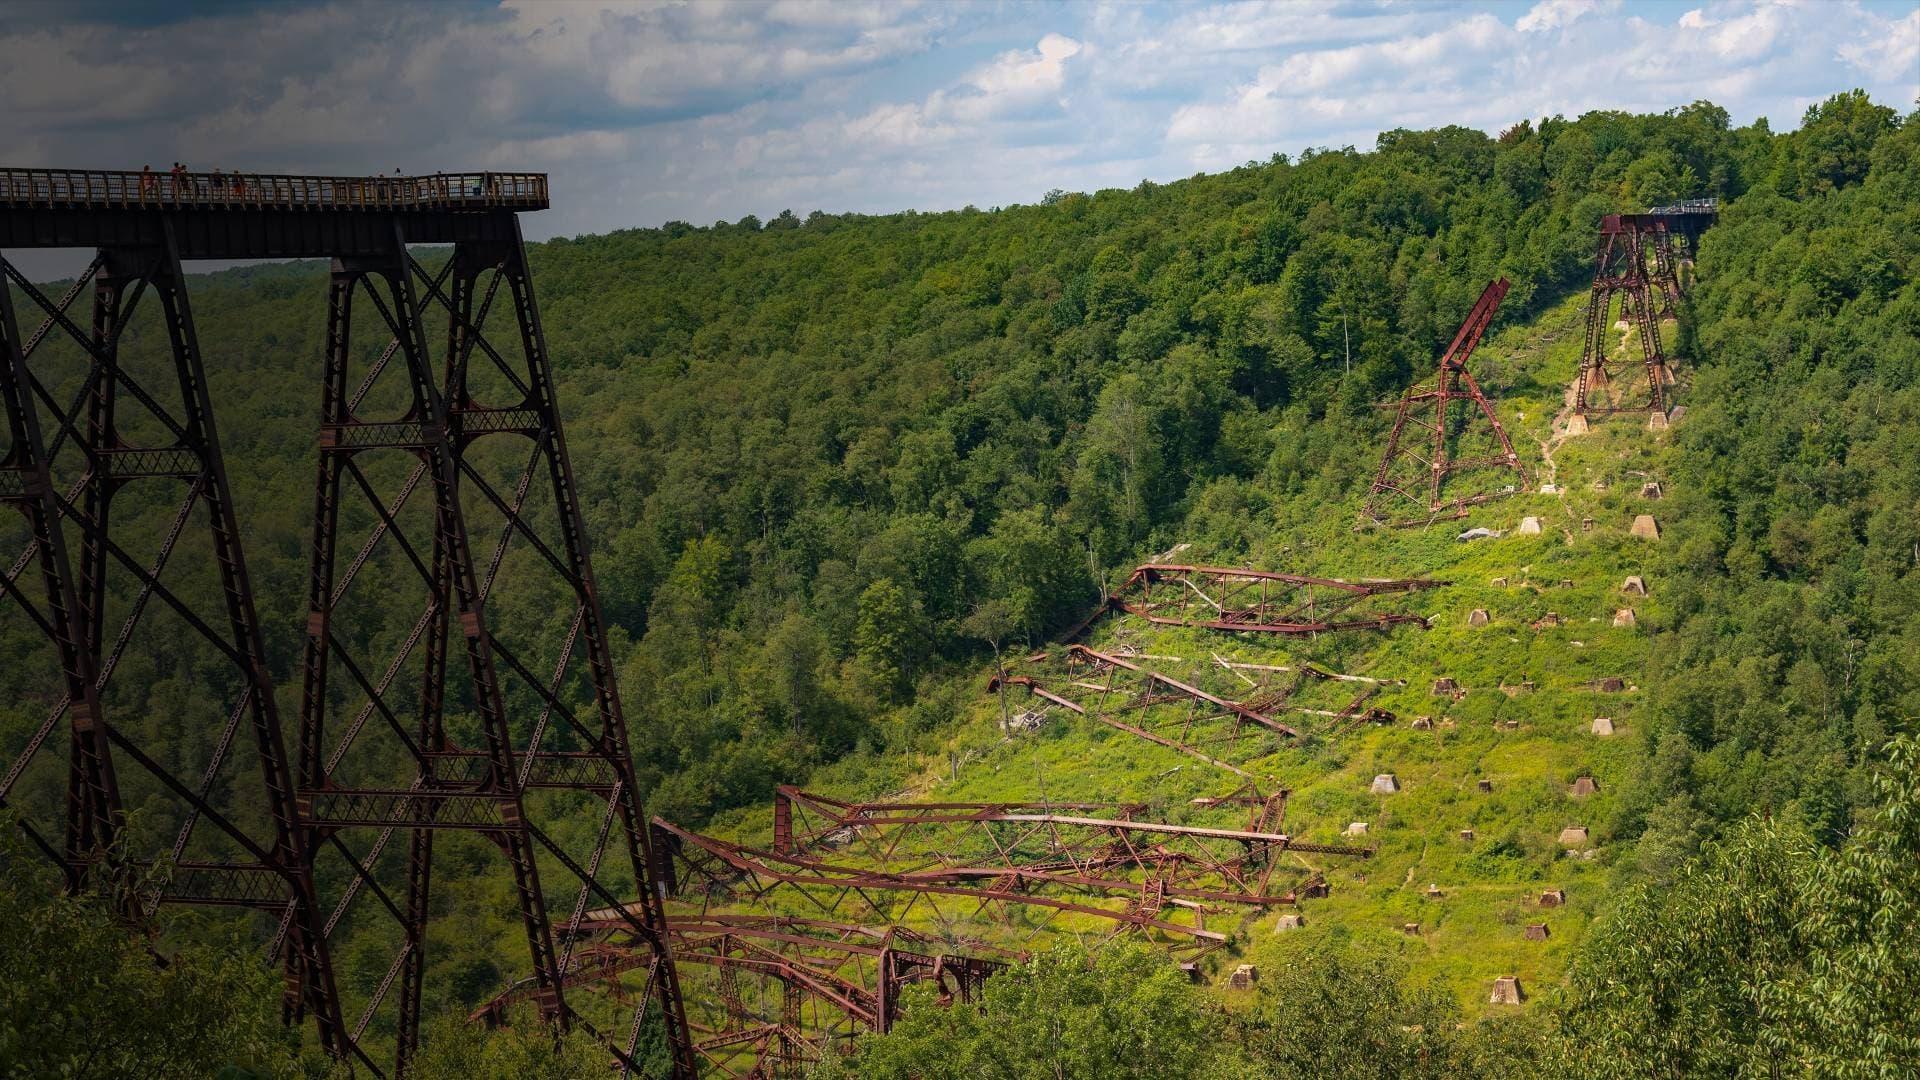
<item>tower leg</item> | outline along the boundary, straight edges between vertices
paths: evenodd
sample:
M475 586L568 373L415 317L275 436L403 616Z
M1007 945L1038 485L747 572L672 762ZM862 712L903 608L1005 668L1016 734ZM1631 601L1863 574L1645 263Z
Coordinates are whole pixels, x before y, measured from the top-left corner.
M50 588L52 618L37 617L68 669L67 696L54 711L70 717L68 824L64 859L72 888L111 850L106 879L127 916L139 919L164 902L254 907L277 915L291 944L283 1011L290 1020L314 1013L324 1048L345 1053L330 963L316 927L309 863L293 802L293 786L182 267L169 222L161 224L159 244L102 249L86 276L94 295L92 327L84 330L65 314L80 288L54 303L9 266L6 273L46 316L42 326L23 347L9 296L4 304L8 411L17 431L11 452L31 473L33 544ZM144 635L165 635L171 647L197 650L205 659L205 691L221 705L216 716L188 715L195 742L210 746L194 777L168 768L178 749L143 746L141 730L115 727L101 706L125 649ZM118 490L132 483L170 494L176 508L155 554L144 560L129 548L151 534L117 535L110 508ZM203 611L198 595L162 580L162 571L202 507L221 612ZM138 302L150 293L164 326L171 369L130 371L120 358L119 341ZM175 834L170 847L119 847L119 762L130 764L153 820ZM36 376L27 355L56 327L84 357L78 391L64 407L65 390ZM251 730L257 759L250 770L231 766L231 750ZM123 402L144 411L136 445L118 423ZM67 528L78 530L81 546L77 577L65 568ZM107 634L109 597L126 597L117 632ZM145 617L154 598L178 620L165 628ZM42 743L37 737L8 773L7 788ZM251 819L263 809L266 828Z
M38 563L42 591L37 599L12 573L0 578L6 591L51 642L60 664L65 698L7 772L0 804L64 711L68 721L69 760L64 837L59 848L24 817L21 826L35 846L59 867L68 890L80 888L95 857L112 846L122 821L118 788L98 694L93 651L61 521L63 506L52 475L51 454L35 398L36 385L30 371L10 289L0 279L0 402L5 406L9 446L0 466L0 498L28 519L30 551L18 563L20 571ZM15 269L0 258L7 278L15 277Z
M525 364L527 395L524 405L536 414L539 429L543 432L559 537L559 571L573 590L578 625L599 722L594 750L617 779L611 796L640 910L636 928L661 959L653 987L669 1045L674 1076L690 1079L699 1071L672 957L660 895L653 885L632 765L631 747L589 553L584 519L563 432L546 342L516 219L516 241L505 255L502 271L511 295ZM600 852L596 849L588 865L598 867Z

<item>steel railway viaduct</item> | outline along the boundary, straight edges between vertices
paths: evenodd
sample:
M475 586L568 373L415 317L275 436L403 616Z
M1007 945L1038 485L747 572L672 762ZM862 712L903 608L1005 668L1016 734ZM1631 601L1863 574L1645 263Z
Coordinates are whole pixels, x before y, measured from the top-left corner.
M31 623L30 646L8 664L44 663L52 693L30 734L1 748L0 801L69 891L104 884L135 923L167 903L258 909L284 972L287 1019L313 1021L325 1050L375 1075L401 1075L418 1046L437 834L474 832L509 866L529 963L526 995L549 1023L590 1028L627 1073L643 1027L663 1028L673 1077L697 1072L636 798L627 731L517 215L549 205L545 175L500 173L370 178L0 169L0 249L92 248L91 265L60 295L50 295L0 258L1 502L9 509L0 617ZM250 575L235 503L266 494L233 490L216 422L217 363L203 353L182 268L186 261L318 257L332 260L314 436L318 448L297 715L284 724L259 613L274 609ZM611 911L654 956L631 1022L592 1021L566 997L564 977L588 910ZM191 714L165 718L180 740L156 740L152 719L131 708L121 658L131 643L199 656ZM498 579L542 575L561 612L533 626L488 601ZM347 923L390 948L384 973L348 987L329 946ZM556 802L598 806L596 830L552 828ZM131 322L156 318L163 331L128 335ZM445 721L456 710L470 735L457 741Z

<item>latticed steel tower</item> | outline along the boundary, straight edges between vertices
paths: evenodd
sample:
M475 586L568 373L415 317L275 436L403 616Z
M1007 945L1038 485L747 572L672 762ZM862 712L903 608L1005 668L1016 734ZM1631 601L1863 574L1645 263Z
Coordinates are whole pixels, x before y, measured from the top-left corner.
M1505 278L1489 283L1442 356L1433 382L1413 386L1398 404L1395 420L1364 509L1366 521L1387 526L1417 525L1441 519L1465 517L1469 507L1525 488L1528 475L1487 397L1468 368L1468 362L1510 286Z
M494 849L511 876L539 1014L595 1033L622 1068L691 1077L696 1070L657 892L650 886L628 738L517 214L547 205L544 175L494 174L381 179L0 170L0 247L97 247L95 262L61 300L50 299L9 264L0 298L0 394L7 416L0 499L20 512L4 595L33 628L58 695L0 779L0 795L70 890L104 878L133 918L164 902L239 905L266 911L287 970L289 1016L314 1015L322 1045L378 1075L403 1073L419 1043L437 835L468 834ZM297 753L288 756L181 267L183 259L332 257ZM610 905L650 952L647 989L629 1021L572 1007L562 991L585 912ZM183 653L203 677L180 715L154 721L155 700L113 678L134 641L160 657ZM335 974L328 947L345 930L391 949L385 972L361 986ZM164 355L130 362L119 349L134 308L150 292L164 324ZM90 332L65 313L90 285L95 299ZM30 334L15 321L14 292L45 316ZM648 1029L666 1049L656 1069L635 1057ZM175 746L141 745L139 732L173 731ZM416 259L414 244L452 245L450 254ZM73 346L64 357L44 344L54 329Z
M6 408L8 445L0 464L0 498L25 518L5 580L6 595L40 635L39 655L8 656L24 670L38 664L60 689L23 745L13 745L0 793L32 844L51 860L68 890L107 889L125 917L138 922L165 902L262 909L277 920L287 966L286 1015L316 1017L321 1043L336 1053L349 1053L295 805L294 786L213 410L205 361L192 319L175 221L157 214L124 239L105 229L94 260L56 301L8 262L0 295L0 396ZM3 214L5 246L30 246L49 223L74 230L77 244L94 233L67 214L23 214L17 180ZM38 326L23 333L14 295L24 297ZM68 312L88 293L93 317L84 328ZM132 328L149 332L146 349L123 349ZM154 660L176 663L178 673L158 671ZM64 798L50 797L64 771Z
M1717 201L1697 200L1655 209L1647 214L1609 215L1602 219L1595 259L1595 269L1585 316L1585 334L1574 407L1580 418L1620 413L1646 412L1652 425L1666 424L1675 379L1661 339L1660 324L1663 317L1676 317L1682 293L1681 263L1688 260L1700 233L1717 219ZM1626 332L1617 348L1609 348L1608 332L1616 326L1616 313Z

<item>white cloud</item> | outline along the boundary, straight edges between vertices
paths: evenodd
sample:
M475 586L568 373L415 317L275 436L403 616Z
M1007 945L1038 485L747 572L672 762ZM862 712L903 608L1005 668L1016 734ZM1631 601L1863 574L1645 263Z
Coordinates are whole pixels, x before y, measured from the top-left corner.
M1461 123L1494 131L1518 119L1606 108L1657 112L1701 99L1714 100L1742 120L1766 114L1779 130L1796 122L1804 103L1862 83L1882 102L1906 110L1920 91L1920 12L1894 21L1852 3L1808 4L1723 0L1675 15L1667 8L1543 0L1507 25L1492 16L1438 18L1409 32L1333 47L1294 49L1223 92L1177 106L1168 118L1166 147L1198 168L1216 168L1309 145L1366 145L1380 129Z
M956 91L943 97L944 103L953 114L966 120L976 122L1016 110L1058 100L1058 94L1066 82L1068 61L1082 53L1083 47L1080 42L1062 35L1050 33L1042 37L1034 49L1009 51L998 56L990 63L970 73Z
M1514 28L1524 33L1542 32L1566 28L1588 15L1616 11L1620 5L1619 0L1542 0L1516 21Z
M934 117L932 113L937 110L914 104L890 104L881 106L861 116L844 121L839 127L839 133L852 145L864 145L881 149L917 147L951 139L959 134L959 129Z
M1003 54L968 78L968 83L987 94L1023 95L1028 93L1058 90L1064 81L1065 62L1082 51L1082 43L1058 34L1050 33L1043 37L1033 51L1014 51Z
M1779 40L1788 22L1788 10L1774 6L1762 6L1746 14L1704 27L1703 43L1713 56L1728 62L1750 62L1767 54Z
M1878 82L1897 83L1904 78L1916 94L1920 94L1920 6L1904 18L1868 28L1857 39L1841 44L1836 53L1852 67ZM1897 108L1913 106L1914 100L1911 94L1906 101L1889 103Z
M1450 99L1471 69L1457 64L1457 57L1487 55L1509 43L1513 32L1494 16L1481 14L1428 33L1332 49L1299 51L1263 69L1227 101L1186 105L1175 111L1168 128L1169 141L1200 143L1216 148L1264 143L1287 143L1317 132L1344 131L1355 118L1366 117L1390 118L1396 109L1381 97L1404 99L1398 110L1403 117L1444 94ZM1400 119L1384 126L1402 126Z
M1857 84L1904 112L1920 94L1920 11L1887 15L1849 0L1823 3L1699 0L1691 11L1640 0L1549 0L1487 14L1385 0L1176 4L996 5L785 0L767 4L593 0L503 0L492 10L331 1L134 26L18 19L0 33L0 133L12 163L139 167L143 162L340 172L508 167L552 170L556 209L528 220L534 236L797 210L885 210L1031 201L1051 187L1085 190L1179 176L1316 145L1369 145L1381 129L1460 123L1495 131L1520 118L1604 108L1657 111L1709 97L1743 122L1761 114L1789 128L1807 104Z

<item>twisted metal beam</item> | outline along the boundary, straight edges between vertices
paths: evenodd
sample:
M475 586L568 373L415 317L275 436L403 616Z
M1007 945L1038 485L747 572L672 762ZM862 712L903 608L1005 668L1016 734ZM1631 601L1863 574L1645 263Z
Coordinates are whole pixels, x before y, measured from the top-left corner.
M1158 624L1240 632L1299 634L1356 630L1382 630L1405 624L1427 627L1424 617L1408 613L1348 614L1356 605L1376 597L1406 594L1445 586L1448 582L1418 579L1350 581L1245 569L1157 563L1139 566L1109 601L1109 606Z

